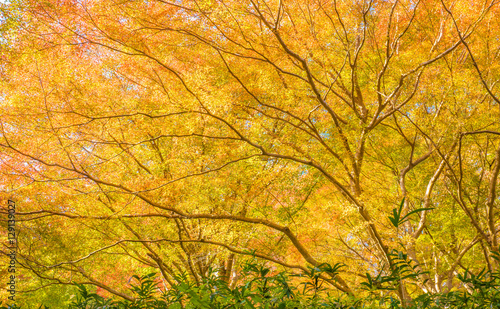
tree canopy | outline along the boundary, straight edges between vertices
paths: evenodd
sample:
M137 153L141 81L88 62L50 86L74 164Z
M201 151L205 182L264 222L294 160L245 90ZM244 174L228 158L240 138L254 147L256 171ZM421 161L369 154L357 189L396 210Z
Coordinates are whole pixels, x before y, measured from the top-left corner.
M369 277L390 273L399 267L393 252L404 251L415 265L415 276L402 279L393 295L406 302L423 293L438 293L469 288L454 278L459 271L499 270L498 262L490 256L499 250L500 97L500 13L498 0L473 1L461 0L248 0L12 0L1 4L0 33L0 186L4 221L8 198L17 202L19 291L44 290L76 283L97 285L99 293L130 299L134 298L120 286L137 272L143 275L156 268L165 287L176 284L176 274L185 271L193 282L201 282L211 268L219 268L218 275L234 287L242 279L241 264L255 255L274 271L307 272L309 266L346 264L335 277L327 278L332 292L356 295L364 293L359 284Z

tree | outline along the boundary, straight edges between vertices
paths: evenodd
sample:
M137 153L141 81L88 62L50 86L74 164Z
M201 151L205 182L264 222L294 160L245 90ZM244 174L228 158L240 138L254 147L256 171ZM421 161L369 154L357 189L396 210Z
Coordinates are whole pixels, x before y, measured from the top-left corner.
M116 287L134 269L145 266L159 269L166 284L173 284L176 271L187 271L195 283L210 267L223 265L222 276L235 285L238 279L235 268L241 258L253 255L282 267L305 271L307 265L346 263L345 272L330 279L332 287L343 293L361 294L356 285L368 275L389 274L397 269L393 250L404 248L412 261L419 264L416 277L401 280L396 295L405 302L422 292L434 293L458 287L452 276L461 268L477 271L482 267L498 268L488 256L498 250L498 201L497 192L500 152L498 137L498 61L498 2L442 1L237 1L11 1L5 11L17 17L2 56L2 152L3 190L24 206L19 262L44 284L90 283L126 299L131 297ZM400 217L421 208L395 230L386 219L404 198ZM119 271L112 270L115 264L124 265Z

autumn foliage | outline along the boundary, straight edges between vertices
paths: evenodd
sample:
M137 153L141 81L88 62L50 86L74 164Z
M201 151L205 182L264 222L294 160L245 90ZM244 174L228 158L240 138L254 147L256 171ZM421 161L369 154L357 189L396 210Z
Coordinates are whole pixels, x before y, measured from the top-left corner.
M0 3L0 186L4 221L8 197L18 204L18 227L19 298L27 304L42 296L54 300L67 285L84 284L96 286L100 295L134 300L123 284L133 275L157 272L163 289L178 284L176 275L186 273L191 283L199 285L213 268L232 289L242 281L242 265L254 255L274 272L307 273L310 266L345 264L335 276L324 275L329 292L339 295L365 295L360 283L374 276L391 274L399 267L393 250L407 253L416 275L401 279L394 289L384 292L407 304L420 295L471 289L455 277L466 269L477 275L482 269L497 271L500 265L491 255L499 251L500 93L500 13L498 0L473 1L465 0L264 0L13 0Z

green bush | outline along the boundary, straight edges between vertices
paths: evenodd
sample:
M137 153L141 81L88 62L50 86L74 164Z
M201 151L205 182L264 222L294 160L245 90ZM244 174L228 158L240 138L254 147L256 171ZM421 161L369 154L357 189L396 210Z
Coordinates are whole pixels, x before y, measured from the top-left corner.
M339 297L330 295L325 287L325 281L334 276L343 265L331 266L327 264L310 268L307 273L299 275L300 281L294 285L286 273L271 274L270 269L253 261L246 263L243 268L244 282L233 289L229 288L226 282L218 278L216 270L211 270L198 286L190 281L185 273L176 277L176 284L167 290L160 290L155 281L156 274L152 273L141 277L134 276L138 283L131 285L130 290L136 300L130 301L105 298L94 293L90 293L84 285L78 285L79 296L69 305L68 309L148 309L152 308L185 309L233 309L240 308L244 309L259 308L265 309L308 308L402 308L400 301L395 296L380 296L382 292L393 291L401 277L408 278L412 268L405 255L400 252L400 274L394 273L385 276L369 277L362 285L368 292L367 296L360 298L344 295ZM500 308L500 273L484 270L475 275L467 271L457 276L461 283L469 286L468 290L437 294L423 294L415 298L406 308ZM14 305L9 306L3 305L0 309L21 309ZM40 309L49 309L41 305Z

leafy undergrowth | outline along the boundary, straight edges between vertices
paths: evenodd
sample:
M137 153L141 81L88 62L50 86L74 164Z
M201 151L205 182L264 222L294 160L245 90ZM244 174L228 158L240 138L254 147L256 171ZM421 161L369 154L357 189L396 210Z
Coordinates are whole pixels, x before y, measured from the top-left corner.
M105 298L89 291L84 285L78 285L79 295L67 309L146 309L153 308L184 309L261 308L275 308L280 309L291 308L404 308L395 293L398 283L403 277L410 278L415 272L410 263L405 263L406 256L399 251L400 264L399 271L385 276L381 275L374 277L370 276L362 285L366 292L363 298L358 298L345 294L341 296L332 296L326 287L328 278L333 278L342 266L338 264L333 267L327 264L311 268L307 274L293 275L299 277L299 281L293 280L285 273L271 274L270 269L253 262L246 263L243 270L244 283L232 289L213 271L197 285L192 283L186 275L180 275L176 277L177 284L166 290L160 289L153 273L141 277L135 276L137 284L132 284L130 290L136 300L128 301ZM475 275L467 271L457 277L463 286L468 285L466 290L438 294L423 294L410 301L405 308L500 308L500 273L483 270ZM14 305L7 306L3 305L0 309L18 309L22 307ZM49 309L42 305L40 309Z

